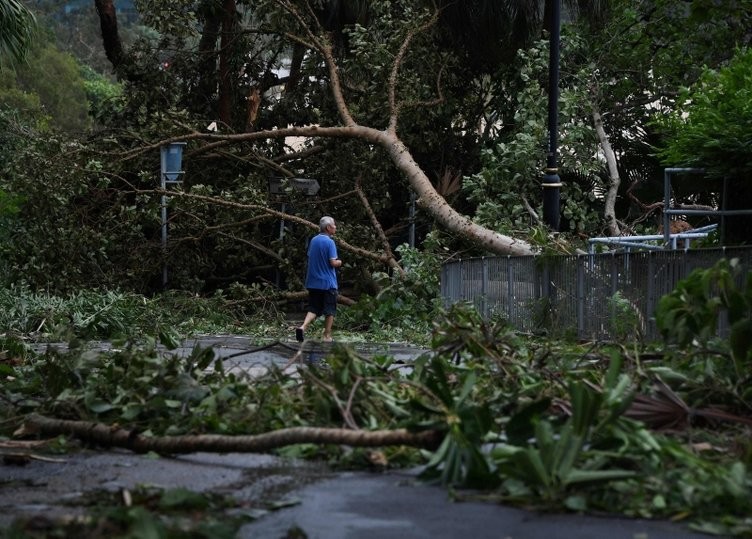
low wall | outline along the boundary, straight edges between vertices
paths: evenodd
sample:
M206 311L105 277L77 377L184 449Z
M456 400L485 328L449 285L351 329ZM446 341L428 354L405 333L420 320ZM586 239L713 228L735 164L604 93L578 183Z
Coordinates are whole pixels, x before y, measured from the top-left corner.
M501 317L517 330L525 332L545 331L560 335L568 335L582 339L615 339L630 334L652 340L660 338L655 324L654 313L660 298L674 289L678 281L697 268L709 268L722 258L738 258L746 272L752 267L752 247L681 250L565 256L484 257L455 261L442 265L441 294L446 306L461 301L472 302L485 318ZM721 324L719 332L725 331Z

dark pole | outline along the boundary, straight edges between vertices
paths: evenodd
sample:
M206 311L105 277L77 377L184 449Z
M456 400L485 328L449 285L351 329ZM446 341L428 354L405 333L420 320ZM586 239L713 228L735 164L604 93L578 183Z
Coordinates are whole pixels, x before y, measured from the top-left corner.
M542 182L543 192L543 214L545 223L554 231L559 231L560 211L560 192L561 182L558 173L557 155L558 109L558 103L559 93L558 89L559 73L560 13L560 0L551 0L551 20L550 43L549 72L548 117L549 140L546 167Z

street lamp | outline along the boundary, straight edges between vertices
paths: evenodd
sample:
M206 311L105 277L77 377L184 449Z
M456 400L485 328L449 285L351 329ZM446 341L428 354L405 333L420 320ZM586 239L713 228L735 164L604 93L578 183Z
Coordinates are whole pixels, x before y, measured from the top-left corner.
M161 201L161 233L163 260L162 284L165 289L168 281L167 272L167 257L166 259L168 230L167 221L167 198L165 192L167 188L168 184L176 184L182 182L182 178L185 172L181 170L183 150L187 143L183 142L174 142L160 147L161 167L160 180L160 184L162 192Z
M559 70L560 14L560 0L551 0L551 9L550 52L549 61L548 123L549 137L546 167L542 181L543 195L543 210L544 222L554 231L559 231L560 213L560 189L562 185L558 171L557 157L558 103L559 93L558 88Z

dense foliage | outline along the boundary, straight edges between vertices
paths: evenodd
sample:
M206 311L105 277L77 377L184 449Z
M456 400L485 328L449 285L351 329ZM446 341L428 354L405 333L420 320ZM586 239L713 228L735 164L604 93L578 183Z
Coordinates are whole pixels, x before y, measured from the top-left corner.
M284 12L285 2L238 3L232 47L219 47L223 13L200 2L186 10L156 2L141 3L142 18L121 15L122 47L112 84L110 69L102 65L102 46L93 11L65 12L53 1L31 3L56 39L33 50L34 62L2 71L2 189L20 209L5 224L14 231L0 238L8 260L3 279L62 291L103 286L152 293L161 289L160 270L168 264L170 287L210 294L234 282L300 289L305 240L314 231L290 219L283 221L260 209L281 210L314 224L323 212L339 218L341 239L378 256L348 252L342 282L355 294L378 291L374 276L386 270L378 258L384 245L354 187L359 184L392 249L407 240L411 191L383 151L372 145L342 139L254 140L216 146L192 141L184 160L183 197L169 198L169 240L166 251L161 247L158 184L159 155L146 145L180 134L203 133L214 120L220 133L256 132L277 127L338 124L338 112L327 84L331 79L314 53L283 38L284 33L304 31ZM400 113L397 129L420 167L450 204L486 227L546 246L552 243L534 216L541 214L539 178L545 156L547 49L544 15L532 3L517 11L477 0L470 11L457 10L449 3L436 22L415 33L394 81ZM630 229L655 228L622 194L636 180L635 193L648 202L659 199L662 171L653 149L669 135L652 124L656 105L670 111L679 89L699 78L703 64L714 70L748 42L749 0L720 4L696 1L685 11L669 0L636 3L613 1L593 12L598 24L570 16L564 26L561 66L560 136L563 248L571 252L582 238L603 234L604 195L608 177L593 127L592 111L599 111L616 154L621 180L616 213ZM430 19L429 5L419 0L355 3L352 10L325 3L312 24L332 31L334 53L349 108L359 123L384 129L388 121L391 62L406 36ZM269 194L269 177L315 177L322 189L310 198L290 187L281 196ZM417 248L436 225L420 210L416 216ZM443 237L447 256L472 248L462 238ZM96 59L71 39L71 27L96 54ZM53 46L75 53L80 68ZM743 134L744 127L732 113L727 119ZM480 61L478 50L492 51Z
M673 110L662 118L661 126L671 132L660 155L666 163L676 166L693 166L707 168L713 175L733 177L748 177L750 172L749 160L743 158L752 143L752 107L750 97L752 93L752 49L738 50L733 59L725 68L706 70L698 82L682 91Z
M752 107L749 102L752 91L752 49L744 48L734 50L734 56L724 67L705 69L698 81L690 86L682 88L674 108L658 118L655 123L667 134L665 141L659 148L659 155L667 166L694 167L705 169L709 177L715 180L705 188L722 194L718 196L728 210L745 210L752 207L752 189L749 178L752 168L746 156L752 144ZM747 217L730 217L726 224L729 228L728 240L747 244L752 220Z

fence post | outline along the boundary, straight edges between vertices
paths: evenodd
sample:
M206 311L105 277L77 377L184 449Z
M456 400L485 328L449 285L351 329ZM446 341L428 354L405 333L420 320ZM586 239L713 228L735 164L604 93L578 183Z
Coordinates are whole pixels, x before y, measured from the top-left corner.
M447 298L451 296L451 289L450 284L451 282L448 275L449 271L449 264L442 264L441 268L440 277L440 290L442 301L444 308L448 308L448 303Z
M487 296L488 292L488 262L486 257L482 257L481 260L482 282L481 293L481 312L484 319L488 319L488 300Z
M507 297L507 307L508 319L511 324L513 312L513 280L511 259L511 255L507 255L506 262L508 292Z
M457 264L459 280L460 285L458 291L459 292L458 297L458 301L466 301L465 294L465 281L463 269L463 261L464 260L460 259Z
M652 338L653 334L653 326L652 322L656 308L655 287L656 276L655 275L654 253L649 251L647 255L648 262L647 267L647 289L646 322L646 337Z
M584 270L583 259L587 264L587 260L591 257L588 255L577 255L577 263L576 268L577 272L576 279L576 298L577 304L576 308L577 324L577 335L579 339L584 339L584 302L585 298L584 289Z

